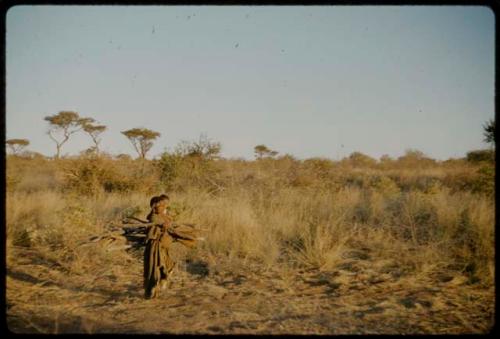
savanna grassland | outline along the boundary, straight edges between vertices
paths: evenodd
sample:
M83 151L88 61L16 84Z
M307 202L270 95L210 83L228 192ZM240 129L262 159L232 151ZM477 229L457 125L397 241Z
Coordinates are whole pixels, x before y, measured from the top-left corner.
M41 156L7 156L6 203L7 323L10 330L19 333L150 333L357 334L378 333L395 334L488 333L494 325L494 240L495 235L494 160L473 158L436 161L416 152L410 152L398 159L384 158L376 160L358 153L341 161L316 158L301 161L287 155L263 158L251 161L205 157L203 153L183 154L166 153L154 161L92 154L58 159L48 159ZM169 287L158 299L143 299L141 251L116 249L109 244L86 242L93 236L104 233L127 216L146 217L151 196L165 192L171 196L171 212L178 221L191 222L203 227L206 240L190 250L174 243L173 254L179 264Z

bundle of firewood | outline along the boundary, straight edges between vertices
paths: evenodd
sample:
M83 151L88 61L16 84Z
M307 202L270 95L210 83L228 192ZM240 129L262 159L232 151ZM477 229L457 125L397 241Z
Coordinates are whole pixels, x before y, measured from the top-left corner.
M107 225L107 232L99 236L94 236L79 245L82 246L98 243L106 247L106 251L111 251L123 249L137 249L145 245L145 239L147 235L148 227L154 224L134 217L129 217L122 220L122 225L111 224ZM198 229L195 225L186 223L179 224L173 223L166 231L177 241L185 245L192 247L196 241L204 241L205 239L199 236L200 232L204 229Z

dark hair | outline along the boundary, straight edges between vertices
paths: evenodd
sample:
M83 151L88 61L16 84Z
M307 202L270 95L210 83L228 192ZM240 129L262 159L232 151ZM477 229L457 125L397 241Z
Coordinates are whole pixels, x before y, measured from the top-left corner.
M164 200L169 200L169 196L165 194L160 194L162 195L158 196L158 200L157 202Z
M169 196L165 194L162 194L158 196L154 196L150 201L150 207L152 207L157 203L161 201L168 200L169 200Z
M150 207L154 207L152 206L154 205L158 202L160 201L160 196L155 196L151 198L150 203Z

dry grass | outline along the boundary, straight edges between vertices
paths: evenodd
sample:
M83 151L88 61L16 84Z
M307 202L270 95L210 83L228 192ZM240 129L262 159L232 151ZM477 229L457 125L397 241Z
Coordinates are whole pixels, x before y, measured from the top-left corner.
M479 168L466 163L451 165L437 164L423 168L409 168L384 165L363 168L321 160L301 162L288 158L274 160L266 159L254 162L223 160L210 163L209 175L198 172L196 179L191 180L188 172L181 173L169 183L173 211L179 220L198 224L206 229L206 241L194 251L177 248L175 256L180 261L203 257L214 270L238 272L251 262L258 263L264 272L277 269L281 277L280 290L294 291L294 275L298 270L335 271L340 267L357 266L360 260L371 260L374 266L364 268L358 278L370 281L381 276L396 276L409 289L423 282L436 282L447 278L477 288L492 288L494 279L494 238L495 210L493 196L477 187L476 177ZM141 259L120 251L109 253L103 248L82 247L80 242L104 231L107 224L119 221L125 215L144 217L148 213L151 194L162 192L155 164L135 165L126 177L116 178L127 165L111 159L87 166L84 159L73 159L72 179L68 181L68 163L10 158L8 162L7 213L7 261L9 270L20 264L15 248L27 248L49 267L56 267L71 281L67 287L78 282L88 291L95 290L99 284L97 277L128 278L127 264ZM75 184L75 177L96 165L113 167L103 170L103 178L91 177L91 184L98 188L86 191L84 186ZM91 333L106 325L87 320L80 327ZM146 188L128 192L138 179L140 170L148 184ZM460 185L464 176L475 185ZM36 161L36 171L28 161ZM350 275L337 278L351 280ZM256 310L261 301L255 299ZM126 180L133 180L134 184L128 185Z

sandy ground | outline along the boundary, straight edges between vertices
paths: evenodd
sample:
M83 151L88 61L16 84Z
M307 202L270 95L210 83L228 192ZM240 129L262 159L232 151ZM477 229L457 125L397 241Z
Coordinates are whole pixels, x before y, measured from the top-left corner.
M12 261L7 268L7 323L10 331L18 333L144 333L205 334L438 334L486 333L491 331L494 323L494 291L469 284L460 276L436 276L432 281L406 275L388 262L372 260L368 249L346 253L345 260L332 271L324 272L314 269L286 269L284 264L268 268L251 261L229 262L202 257L188 261L180 261L169 287L158 299L144 300L142 285L142 262L133 256L126 262L94 276L71 275L56 263L43 259L36 251L15 247Z

